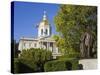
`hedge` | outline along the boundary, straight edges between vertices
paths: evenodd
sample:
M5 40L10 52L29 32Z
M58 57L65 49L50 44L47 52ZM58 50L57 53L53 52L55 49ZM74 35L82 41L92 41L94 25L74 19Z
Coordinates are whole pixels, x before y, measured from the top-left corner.
M38 68L37 64L33 61L30 60L20 59L20 64L19 62L20 69L20 73L28 73L37 72Z
M80 56L78 52L74 52L76 53L65 54L67 55L58 56L57 59L64 59L62 58L67 59L72 58L70 59L74 58L72 59L79 58L79 56Z
M77 70L78 68L78 60L76 59L62 59L64 60L60 60L48 61L46 64L45 62L44 69L45 72L54 71L59 71L72 70Z
M30 48L32 49L23 50L20 55L20 57L15 59L14 62L14 73L26 73L39 72L43 72L44 70L44 63L47 61L52 60L52 55L51 51L49 51L42 49L38 49Z
M37 67L36 63L32 62L32 61L20 59L18 59L18 58L14 60L14 73L28 73L37 72L38 71L38 67Z
M13 64L14 68L14 73L18 73L19 71L19 61L16 57L14 60L14 66Z

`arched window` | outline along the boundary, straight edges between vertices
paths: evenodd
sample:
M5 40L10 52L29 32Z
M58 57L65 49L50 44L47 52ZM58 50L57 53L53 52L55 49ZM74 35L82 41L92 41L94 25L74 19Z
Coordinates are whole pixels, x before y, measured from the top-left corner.
M46 28L45 32L46 36L48 34L48 30Z
M41 29L41 35L43 35L43 29Z

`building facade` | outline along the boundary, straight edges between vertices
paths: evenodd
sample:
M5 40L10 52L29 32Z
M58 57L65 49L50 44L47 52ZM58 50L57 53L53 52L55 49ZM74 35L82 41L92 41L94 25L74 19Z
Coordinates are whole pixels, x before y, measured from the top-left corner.
M51 31L52 33L51 27L48 21L47 16L45 10L44 13L42 21L39 23L38 28L38 37L36 38L28 38L24 37L20 38L19 43L18 49L21 51L24 49L35 48L42 48L48 50L50 50L52 53L53 58L55 59L57 55L58 57L60 54L58 51L58 47L56 46L56 42L55 41L52 37Z

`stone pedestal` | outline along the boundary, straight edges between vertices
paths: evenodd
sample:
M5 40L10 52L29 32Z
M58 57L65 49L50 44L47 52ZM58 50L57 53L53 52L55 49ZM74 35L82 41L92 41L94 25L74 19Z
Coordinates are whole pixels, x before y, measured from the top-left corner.
M81 59L83 60L79 60L79 64L82 64L83 66L83 70L86 70L97 69L97 64L98 66L97 59Z

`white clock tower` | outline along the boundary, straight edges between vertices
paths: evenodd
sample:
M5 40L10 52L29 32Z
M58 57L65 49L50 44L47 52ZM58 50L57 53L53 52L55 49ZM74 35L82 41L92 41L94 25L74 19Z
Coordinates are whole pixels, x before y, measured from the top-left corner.
M46 11L44 11L43 19L42 20L39 24L38 29L38 36L39 38L43 37L47 37L51 35L51 27L49 23L47 18Z

